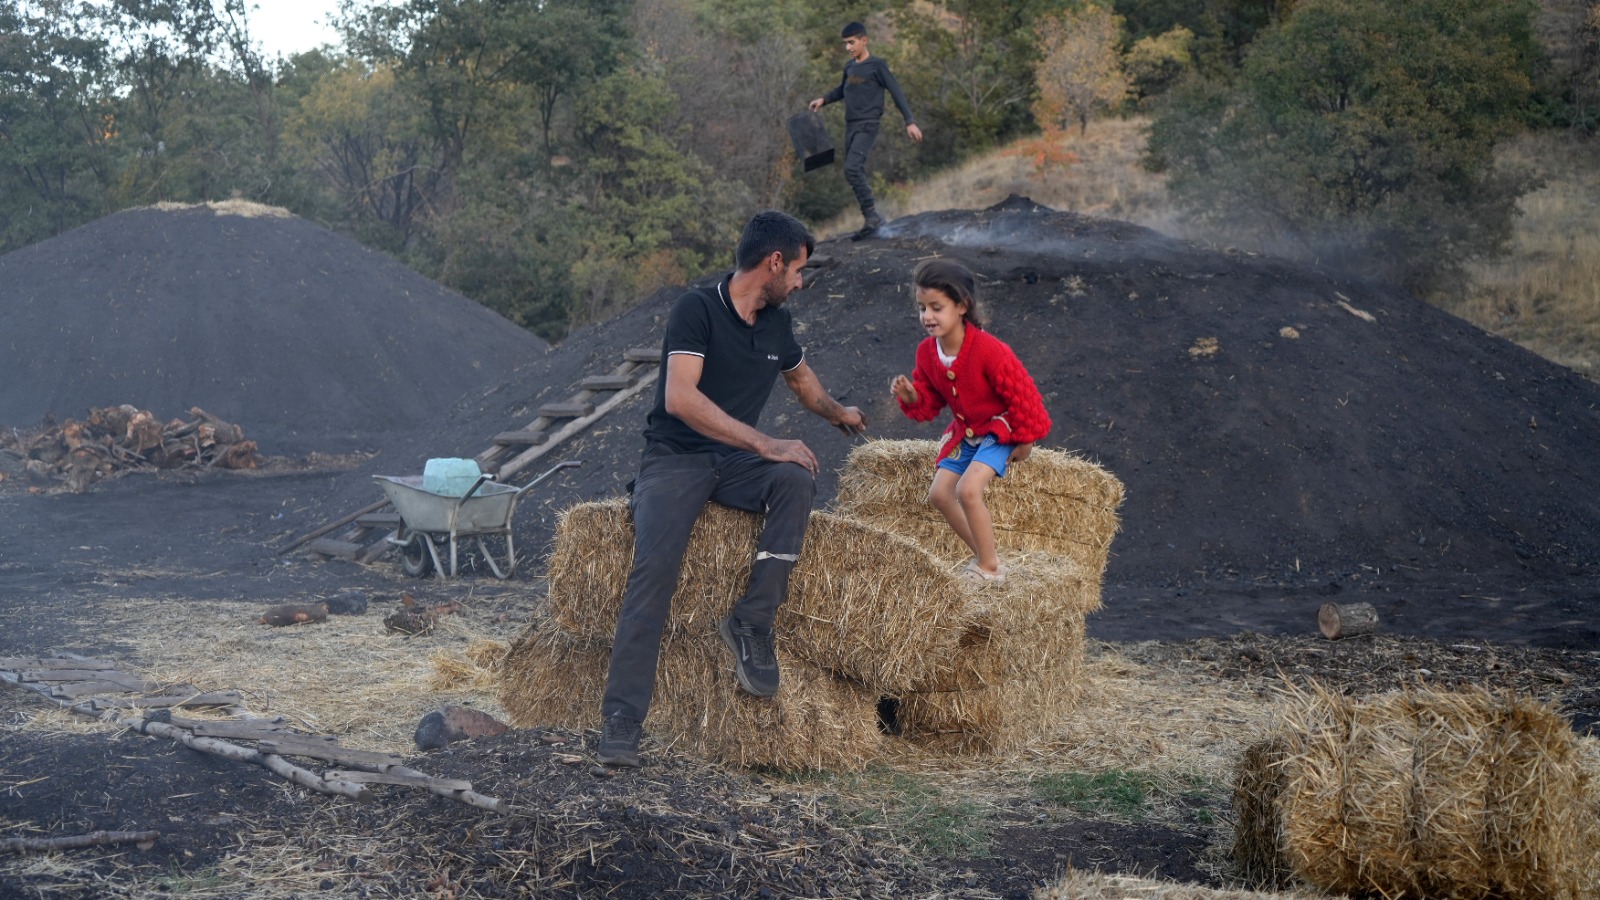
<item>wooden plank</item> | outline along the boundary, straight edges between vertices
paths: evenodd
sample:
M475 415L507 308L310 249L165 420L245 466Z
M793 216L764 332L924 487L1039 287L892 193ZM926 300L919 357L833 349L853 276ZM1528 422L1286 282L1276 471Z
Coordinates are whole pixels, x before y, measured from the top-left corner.
M330 533L337 529L354 521L362 515L377 511L390 504L387 497L362 508L339 519L303 535L277 551L278 555L284 555L300 547L314 539Z
M392 530L403 524L401 516L396 512L380 512L361 516L356 520L356 524L363 528L379 528Z
M48 669L103 670L111 670L116 668L118 664L110 660L64 657L9 657L0 659L0 670L16 671Z
M614 408L655 383L659 375L659 369L652 369L635 385L627 390L615 393L598 407L593 414L568 423L552 435L551 441L545 445L529 449L501 465L498 478L504 483L509 483L515 474L559 445L561 441L587 427Z
M495 435L491 442L498 446L534 446L544 443L548 438L548 433L542 430L518 430L503 432Z
M206 721L194 721L189 728L197 736L213 737L227 739L241 739L260 740L280 737L292 733L280 724L274 724L269 720L247 721L226 720Z
M213 692L154 697L97 699L93 701L93 709L120 709L131 708L150 709L188 707L208 707L237 705L242 703L242 695L237 691L219 691Z
M352 542L326 538L322 538L310 542L308 547L311 551L327 556L353 560L358 554L362 548L361 544Z
M599 391L622 390L632 386L637 380L637 376L629 374L622 375L594 375L585 377L580 383L580 389L591 391Z
M357 784L382 784L415 787L433 790L458 791L469 791L473 789L470 781L442 778L418 774L404 774L391 771L382 773L350 770L330 770L323 775L326 780L339 780Z
M341 764L367 768L397 766L404 760L393 754L373 752L341 747L331 739L323 740L313 736L293 735L275 737L261 740L258 745L259 751L281 755L303 756Z
M142 692L154 690L155 686L136 676L108 669L43 669L39 670L24 670L19 673L19 679L24 682L55 682L104 681L124 685L127 690Z
M63 699L75 699L96 694L115 693L133 693L140 692L140 688L130 688L119 682L100 680L96 681L77 681L53 685L48 692L48 696Z
M580 401L545 404L539 409L538 415L548 418L579 418L591 415L595 410L594 404Z
M661 347L637 347L628 349L624 353L624 359L629 362L659 364L661 353Z
M375 540L367 544L357 557L357 561L363 564L370 564L388 553L396 547L387 538L398 535L396 531L389 531L384 533Z

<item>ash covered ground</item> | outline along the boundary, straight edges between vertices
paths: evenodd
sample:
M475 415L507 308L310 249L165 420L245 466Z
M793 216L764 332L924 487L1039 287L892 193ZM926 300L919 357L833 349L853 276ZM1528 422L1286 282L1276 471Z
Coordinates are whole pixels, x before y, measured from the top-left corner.
M992 331L1015 348L1040 386L1056 425L1045 445L1085 454L1125 481L1128 497L1091 636L1109 642L1156 641L1199 668L1270 670L1275 659L1365 690L1400 683L1418 667L1451 672L1459 683L1495 683L1507 672L1560 672L1580 730L1593 728L1600 628L1600 386L1389 287L1259 256L1214 251L1130 225L1045 210L1017 197L991 210L930 213L895 221L878 241L824 241L792 306L810 362L834 396L869 413L871 437L934 437L938 429L905 420L887 394L890 377L909 368L918 339L907 280L918 259L947 255L978 271ZM658 345L674 288L549 350L502 319L480 317L468 334L424 328L425 341L393 357L346 351L396 323L459 321L457 297L441 294L412 308L368 306L362 277L310 286L264 354L239 352L259 330L246 316L194 312L267 302L273 275L319 247L327 273L356 272L370 253L294 219L251 219L248 228L198 213L123 214L0 259L6 315L36 323L18 297L71 296L71 284L12 282L11 276L98 255L144 297L138 333L96 331L110 321L95 303L54 302L60 335L92 335L96 346L152 347L181 334L179 361L221 360L243 388L230 392L213 368L181 378L108 355L79 373L43 328L26 350L61 367L63 386L101 372L110 380L74 393L18 370L61 417L62 403L202 406L241 425L267 455L375 450L371 459L336 467L284 463L253 474L122 476L82 494L24 492L14 479L0 485L0 656L70 651L125 657L114 622L84 624L71 610L112 597L166 598L177 621L216 598L276 603L346 591L397 594L393 559L368 568L275 552L290 540L378 498L371 474L415 474L428 457L477 454L495 433L527 424L543 402L567 399L583 376L611 370L627 348ZM603 866L572 857L529 883L490 857L542 840L561 851L559 819L481 828L476 812L432 805L354 809L288 796L274 779L142 738L21 733L0 741L0 769L17 784L44 775L46 787L0 796L0 820L69 832L164 821L170 836L155 857L105 863L196 871L226 855L245 825L308 840L331 830L394 829L417 853L360 883L373 896L413 896L443 887L492 897L536 882L555 894L815 894L823 883L846 895L1022 896L1068 862L1205 882L1203 829L1184 817L1140 827L1070 816L1045 822L1023 801L1003 821L999 853L909 857L825 814L730 813L767 789L759 777L668 761L648 784L520 779L519 760L550 751L525 731L419 762L536 806L588 790L617 852ZM636 466L648 398L639 396L545 459L583 461L530 493L517 514L518 542L530 556L514 581L408 582L421 599L467 596L525 615L557 511L573 502L620 494ZM1327 600L1372 602L1399 648L1384 646L1398 670L1373 685L1374 660L1317 652L1315 610ZM702 882L709 847L683 843L681 834L736 836L750 826L819 848L800 868L737 863ZM850 444L778 387L765 419L769 431L804 438L824 461L823 504ZM210 247L220 220L239 237L221 259L151 262L150 235L174 246ZM41 883L11 869L0 875L0 895L33 896ZM405 406L363 435L359 416L382 404ZM330 864L329 891L352 890L343 862ZM170 268L220 271L205 282L181 282ZM289 373L304 371L320 389L290 391ZM8 720L33 701L2 692ZM377 343L415 339L414 326ZM1208 800L1194 814L1227 815ZM429 883L452 864L456 881Z

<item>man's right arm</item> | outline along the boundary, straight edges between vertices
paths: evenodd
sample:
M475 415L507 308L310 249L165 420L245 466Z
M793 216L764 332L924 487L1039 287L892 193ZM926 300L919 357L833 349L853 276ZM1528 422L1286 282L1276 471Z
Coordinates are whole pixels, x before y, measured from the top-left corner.
M844 88L848 75L848 70L839 83L840 84L826 94L811 101L808 108L812 111L816 111L826 104L842 101Z
M776 462L792 462L803 466L815 476L820 466L813 453L801 441L775 439L730 416L706 396L698 387L704 366L704 358L693 354L677 353L668 355L665 392L665 410L707 438L752 452L765 459Z

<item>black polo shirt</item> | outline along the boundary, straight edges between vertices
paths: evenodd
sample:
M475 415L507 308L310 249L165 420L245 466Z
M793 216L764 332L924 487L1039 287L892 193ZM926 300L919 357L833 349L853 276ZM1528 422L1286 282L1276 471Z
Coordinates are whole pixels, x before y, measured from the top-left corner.
M679 297L669 314L654 407L650 413L644 433L648 446L663 445L679 453L724 452L735 449L702 434L666 411L665 398L668 359L675 354L691 354L704 359L698 389L731 417L755 428L777 377L803 363L803 350L794 337L790 312L781 308L763 308L757 312L754 326L746 323L734 310L729 293L731 273L714 286L689 291Z

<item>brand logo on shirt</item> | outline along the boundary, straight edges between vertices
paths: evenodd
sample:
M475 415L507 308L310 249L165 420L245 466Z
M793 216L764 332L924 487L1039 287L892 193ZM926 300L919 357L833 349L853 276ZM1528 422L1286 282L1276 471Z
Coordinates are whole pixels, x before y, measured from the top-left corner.
M779 357L774 354L768 354L766 358L770 361L779 361Z

